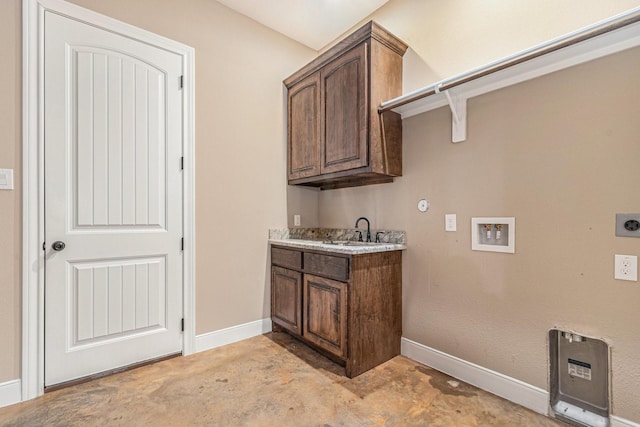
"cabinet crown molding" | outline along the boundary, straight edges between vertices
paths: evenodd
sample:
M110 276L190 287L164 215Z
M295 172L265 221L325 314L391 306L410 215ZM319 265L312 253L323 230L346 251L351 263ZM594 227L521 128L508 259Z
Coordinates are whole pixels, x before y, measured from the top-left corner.
M386 29L374 21L369 21L357 30L338 42L327 50L321 53L318 57L284 80L284 84L288 88L305 78L342 54L361 43L369 39L374 39L401 56L403 56L409 46Z

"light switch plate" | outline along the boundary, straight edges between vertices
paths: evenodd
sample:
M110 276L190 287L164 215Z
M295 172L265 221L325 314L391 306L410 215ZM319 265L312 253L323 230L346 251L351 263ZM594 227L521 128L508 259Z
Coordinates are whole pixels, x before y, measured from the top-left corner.
M0 169L0 190L13 190L14 186L13 185L13 169Z
M638 270L638 266L637 262L638 258L637 256L629 255L621 255L615 254L615 267L614 278L619 280L634 281L638 281L637 274Z
M457 218L456 214L445 214L445 231L448 231L453 232L457 231Z

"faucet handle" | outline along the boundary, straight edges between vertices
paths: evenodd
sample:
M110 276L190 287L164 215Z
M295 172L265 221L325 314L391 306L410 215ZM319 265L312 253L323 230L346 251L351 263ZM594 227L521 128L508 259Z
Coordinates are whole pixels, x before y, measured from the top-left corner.
M385 233L381 231L377 231L379 232L376 232L375 238L375 242L377 243L381 243L380 240L380 235L382 235Z
M363 236L361 231L357 230L356 231L358 234L358 241L361 242L363 241Z

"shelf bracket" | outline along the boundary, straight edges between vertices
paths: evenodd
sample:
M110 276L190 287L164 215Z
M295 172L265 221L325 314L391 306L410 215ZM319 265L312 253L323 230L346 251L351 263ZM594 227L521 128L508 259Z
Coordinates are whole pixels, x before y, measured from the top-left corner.
M435 89L435 93L443 93L445 96L452 113L452 142L455 143L466 141L467 103L467 98L450 94L450 90L440 91L440 84Z
M444 93L446 97L452 113L452 142L455 143L461 142L466 140L467 108L467 99L463 97L452 96L447 89Z

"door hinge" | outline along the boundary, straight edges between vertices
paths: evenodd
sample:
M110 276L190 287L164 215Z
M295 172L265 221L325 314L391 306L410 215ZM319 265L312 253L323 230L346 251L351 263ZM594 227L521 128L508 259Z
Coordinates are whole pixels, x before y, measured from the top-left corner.
M43 242L42 246L42 250L45 251L46 251L46 242Z
M179 85L180 89L183 89L184 85L184 76L180 76Z
M181 238L181 250L184 251L184 238Z
M184 170L184 157L181 157L181 170Z
M182 318L181 321L181 331L184 332L184 318Z

